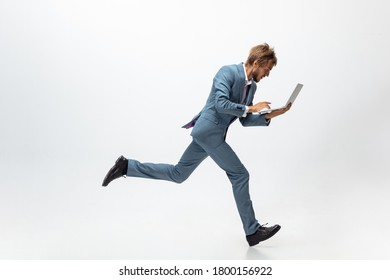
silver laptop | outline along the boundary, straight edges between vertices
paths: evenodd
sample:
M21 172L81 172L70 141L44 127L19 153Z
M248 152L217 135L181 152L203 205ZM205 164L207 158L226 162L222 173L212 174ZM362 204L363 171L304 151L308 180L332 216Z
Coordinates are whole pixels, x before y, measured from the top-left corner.
M298 83L290 97L286 103L285 106L277 108L265 109L262 110L258 113L260 114L264 114L272 112L272 111L286 108L290 102L292 105L301 90L303 86L303 84Z

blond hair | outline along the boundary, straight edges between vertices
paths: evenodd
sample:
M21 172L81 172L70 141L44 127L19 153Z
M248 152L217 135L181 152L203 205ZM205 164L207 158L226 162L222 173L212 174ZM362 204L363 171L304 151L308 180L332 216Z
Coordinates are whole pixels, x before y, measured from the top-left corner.
M256 61L258 61L259 65L264 66L268 61L272 61L275 66L276 66L277 62L277 58L275 54L274 49L270 47L267 43L263 43L265 44L258 45L252 48L251 49L245 65L250 66Z

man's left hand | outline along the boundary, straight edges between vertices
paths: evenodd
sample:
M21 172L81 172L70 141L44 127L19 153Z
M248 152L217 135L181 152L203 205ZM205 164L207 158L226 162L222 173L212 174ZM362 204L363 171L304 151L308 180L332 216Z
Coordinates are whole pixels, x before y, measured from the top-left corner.
M265 118L268 120L283 114L290 110L290 109L292 105L290 102L286 108L285 108L273 111L265 115Z

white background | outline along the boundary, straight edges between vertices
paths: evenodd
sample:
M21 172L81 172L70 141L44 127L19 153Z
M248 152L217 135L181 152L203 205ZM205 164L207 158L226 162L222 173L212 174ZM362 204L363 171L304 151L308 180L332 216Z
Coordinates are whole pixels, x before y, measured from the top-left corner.
M231 1L43 1L0 1L0 259L386 259L390 257L389 191L390 137L389 122L390 23L390 5L386 0L360 1ZM273 120L270 127L242 128L238 122L231 126L227 140L237 153L251 174L251 194L257 216L261 223L281 223L282 229L276 236L254 248L248 248L226 175L209 158L182 184L133 178L119 179L105 188L100 187L104 176L119 155L142 161L176 163L191 140L190 131L181 129L204 105L214 76L221 66L245 61L251 47L265 41L275 48L279 61L269 77L259 83L255 101L270 101L275 106L283 105L298 81L305 85L293 108L286 115Z

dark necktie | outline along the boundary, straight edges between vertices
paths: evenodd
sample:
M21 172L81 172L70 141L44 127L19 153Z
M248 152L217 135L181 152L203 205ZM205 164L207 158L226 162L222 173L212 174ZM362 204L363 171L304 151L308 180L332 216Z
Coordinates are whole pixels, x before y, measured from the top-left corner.
M242 99L240 103L242 104L246 104L246 99L247 99L250 88L251 85L246 85L244 89L244 93Z

